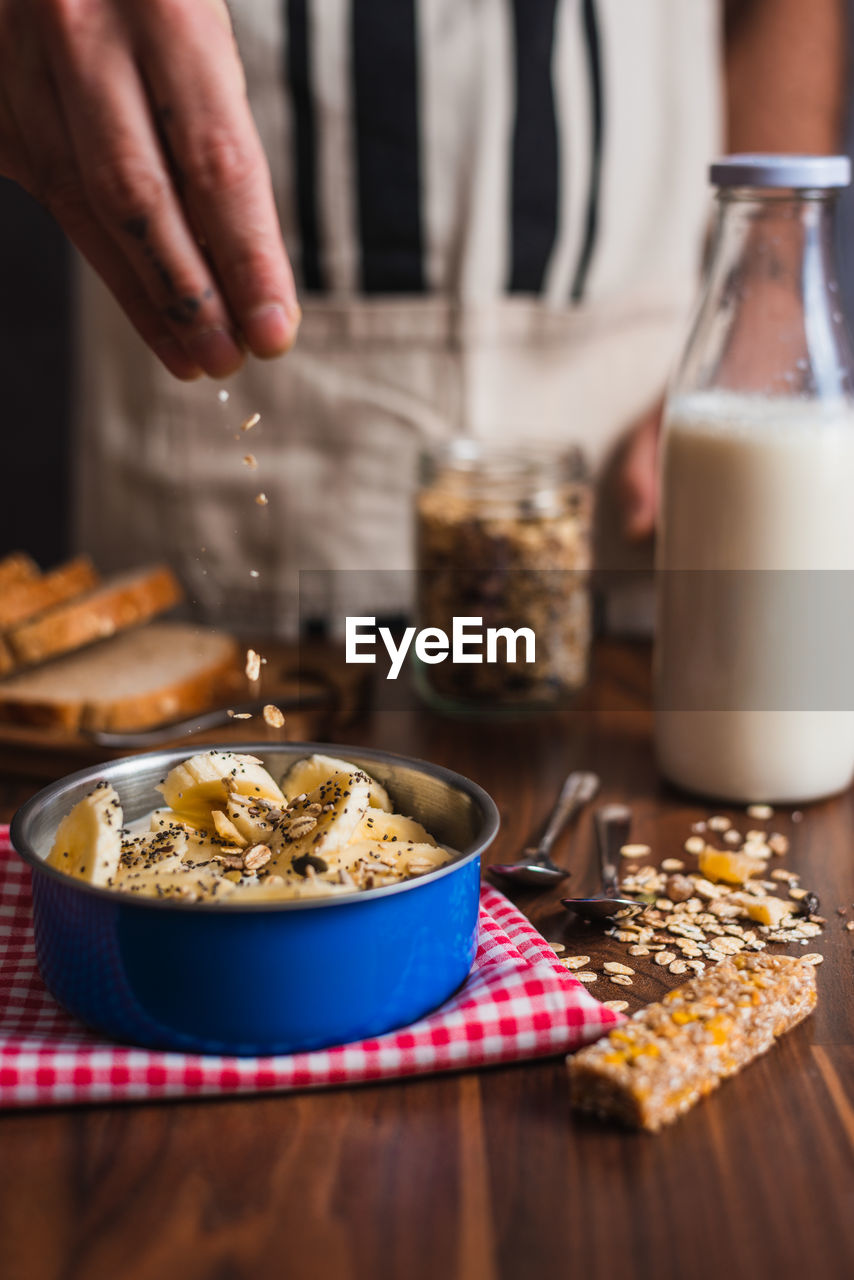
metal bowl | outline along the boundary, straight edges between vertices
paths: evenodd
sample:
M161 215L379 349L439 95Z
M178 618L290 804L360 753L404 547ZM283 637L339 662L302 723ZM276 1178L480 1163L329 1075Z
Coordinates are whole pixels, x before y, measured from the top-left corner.
M126 822L142 816L163 801L153 786L192 752L188 748L135 756L75 773L43 789L17 812L11 827L11 842L33 873L33 912L37 962L51 994L73 1015L109 1037L151 1047L189 1052L255 1055L308 1050L375 1036L408 1024L440 1005L467 977L476 947L481 855L495 838L500 820L493 800L478 785L444 768L384 752L329 744L241 744L241 750L259 757L277 780L293 760L319 751L360 765L388 789L397 810L417 819L443 844L461 852L452 862L427 875L394 885L325 899L270 903L188 903L135 896L88 885L44 864L61 818L102 778L112 783L121 797Z

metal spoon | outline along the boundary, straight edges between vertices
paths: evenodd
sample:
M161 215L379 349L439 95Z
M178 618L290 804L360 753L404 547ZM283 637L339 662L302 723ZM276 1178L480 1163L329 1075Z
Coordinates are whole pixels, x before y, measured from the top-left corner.
M594 816L603 894L585 898L567 898L560 900L566 908L592 922L601 922L620 914L627 919L643 910L644 904L619 896L619 883L618 862L620 848L627 843L631 824L631 811L626 805L608 804L599 808Z
M556 839L566 825L596 793L599 787L599 778L591 772L575 771L566 777L544 833L537 847L524 850L523 858L512 864L494 864L487 868L492 874L510 880L531 885L546 885L563 879L571 874L568 870L555 864L549 855Z

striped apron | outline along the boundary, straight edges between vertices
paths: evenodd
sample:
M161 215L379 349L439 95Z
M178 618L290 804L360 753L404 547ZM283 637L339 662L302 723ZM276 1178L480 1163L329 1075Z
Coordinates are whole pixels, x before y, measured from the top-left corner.
M719 144L718 11L712 0L240 0L231 5L256 120L270 161L284 235L294 265L304 316L297 347L279 362L254 362L228 383L226 401L211 381L179 385L149 355L98 281L82 268L76 500L76 541L107 567L163 556L180 570L200 614L231 625L265 625L287 634L298 621L300 571L321 571L303 577L304 612L391 613L407 608L412 553L411 505L420 449L461 432L489 440L551 439L580 444L600 472L620 435L663 389L694 291L706 214L705 165ZM262 419L250 438L234 439L240 421L256 411ZM256 472L240 464L248 446L259 460Z

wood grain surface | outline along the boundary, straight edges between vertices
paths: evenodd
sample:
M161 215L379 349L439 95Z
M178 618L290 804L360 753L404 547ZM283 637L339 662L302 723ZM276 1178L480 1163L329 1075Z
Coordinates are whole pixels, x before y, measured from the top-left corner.
M559 1059L390 1085L248 1100L113 1106L0 1114L0 1276L5 1280L267 1280L548 1280L552 1278L720 1280L851 1277L854 1256L854 937L843 924L854 917L854 808L851 793L806 809L800 824L782 811L773 823L793 841L785 864L820 895L828 930L807 949L822 952L819 1011L768 1054L658 1137L628 1133L570 1113L565 1064ZM504 823L494 856L508 860L537 834L565 772L580 765L602 774L605 798L627 801L635 813L634 837L653 846L654 860L678 854L691 821L722 810L747 825L743 812L712 808L667 790L657 779L651 753L647 650L612 645L598 651L595 684L581 705L547 721L488 728L440 720L391 687L380 687L372 717L351 728L350 739L435 760L467 773L493 792ZM627 958L624 947L570 921L554 892L517 899L547 936L595 958ZM572 868L571 892L596 886L592 833L588 814L555 855ZM654 999L678 981L643 958L628 960L639 973L632 988L591 989L602 998ZM19 780L1 792L7 815L33 788Z

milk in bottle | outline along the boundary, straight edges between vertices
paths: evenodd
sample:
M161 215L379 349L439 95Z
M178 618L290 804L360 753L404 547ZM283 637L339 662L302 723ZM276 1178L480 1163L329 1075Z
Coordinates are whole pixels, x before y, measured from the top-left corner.
M849 179L845 157L732 157L712 167L721 192L715 247L697 320L667 402L661 454L661 505L658 550L659 611L656 644L656 751L662 772L679 786L732 801L801 802L847 787L854 770L854 406L852 363L832 267L831 212L833 191Z

